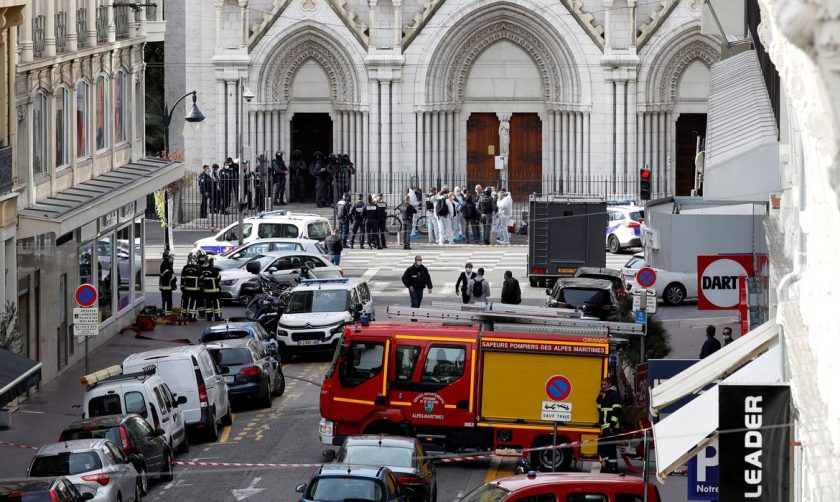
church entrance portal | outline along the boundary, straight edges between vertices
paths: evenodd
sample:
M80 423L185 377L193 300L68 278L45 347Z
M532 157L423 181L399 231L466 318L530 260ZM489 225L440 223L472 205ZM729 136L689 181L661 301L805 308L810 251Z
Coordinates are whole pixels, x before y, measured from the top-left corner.
M325 156L332 153L332 122L329 113L295 113L291 122L291 150L301 150L308 169L312 164L314 152L320 151ZM306 189L304 195L304 202L315 202L315 182L307 171L304 185ZM287 159L292 157L290 152Z

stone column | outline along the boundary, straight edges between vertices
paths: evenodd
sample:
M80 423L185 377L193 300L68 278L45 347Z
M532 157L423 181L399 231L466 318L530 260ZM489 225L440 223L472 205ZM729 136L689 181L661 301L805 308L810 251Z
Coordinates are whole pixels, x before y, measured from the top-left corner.
M570 156L570 145L569 138L570 134L569 125L569 112L561 112L561 117L562 123L561 127L562 143L561 154L563 186L564 186L564 193L568 193L572 191L570 167L571 167Z
M248 111L248 144L252 149L254 157L258 158L260 153L257 148L256 139L256 113L252 111Z
M636 99L636 81L627 81L626 120L627 125L626 138L627 152L625 164L625 180L630 179L636 171L638 167L636 150L638 135L637 126ZM629 192L629 185L625 187L625 192Z
M77 32L77 7L75 1L71 1L66 12L66 41L65 52L75 52L78 48L78 41L79 35Z
M249 0L239 0L240 14L240 48L245 48L247 43L248 34L247 19L248 6Z
M44 53L43 57L54 57L56 53L55 22L55 1L48 1L41 4L46 6L45 13Z
M425 143L424 139L425 131L425 122L424 113L421 111L416 111L415 113L416 121L415 119L416 127L416 167L419 173L418 176L422 176L425 171Z
M446 113L448 134L448 156L447 160L449 181L453 184L452 189L457 181L455 157L456 146L455 145L455 119L454 112L450 111Z
M355 145L356 145L353 156L350 160L353 162L357 173L364 164L364 153L365 149L364 145L363 124L363 115L361 111L357 111L354 115L354 120L355 126L354 126L356 138L355 139ZM350 179L355 180L355 176ZM356 186L354 181L352 186Z
M263 137L263 125L262 121L263 111L260 110L253 112L255 125L254 126L254 146L255 152L259 153L263 153L265 151Z
M661 166L660 156L661 146L660 131L658 113L655 112L651 114L652 129L651 130L652 134L651 161L650 167L652 171L652 175L658 178L658 174Z
M363 141L363 155L361 163L366 177L369 177L372 155L371 151L373 142L371 138L370 124L371 122L371 112L365 112L362 117ZM356 192L362 191L360 185L356 183Z
M215 31L216 33L215 40L216 50L220 49L222 46L222 9L224 4L224 0L215 0L214 5L215 9L216 23L216 27Z
M105 0L105 4L107 8L107 43L112 44L116 42L116 29L115 25L114 16L113 0ZM54 2L46 2L50 4Z
M32 16L31 7L28 9L24 9L24 19L20 26L19 42L21 51L20 54L20 58L21 62L29 62L33 60L33 42L32 38L33 28L33 16Z
M401 38L402 32L401 28L402 24L402 9L401 0L393 0L394 14L394 26L393 30L394 34L394 43L393 47L401 52Z
M424 175L426 183L433 183L434 175L434 159L432 151L432 134L433 136L432 122L433 112L426 112L423 114L424 126L424 132L423 145L425 164L423 167L424 171ZM432 185L423 187L424 190L428 190Z
M676 140L676 130L675 115L671 110L662 116L665 124L666 138L666 144L665 167L667 175L663 177L663 184L660 191L662 196L669 195L668 190L675 191L675 163L674 159Z
M86 12L87 19L86 46L88 48L96 46L97 42L96 20L97 12L97 0L85 0Z
M382 146L381 160L381 164L386 168L388 173L392 173L391 156L391 81L383 81L381 84L381 96L382 138L381 142ZM381 176L385 175L385 169L381 169Z
M371 108L369 116L369 120L370 136L369 135L370 155L369 170L368 177L381 176L380 151L380 143L381 139L379 130L380 124L380 82L377 80L371 80Z
M588 183L589 180L584 180L583 173L583 152L582 117L582 113L578 112L575 115L575 152L576 156L575 159L576 171L579 181L577 185L582 190L584 183Z
M216 110L217 118L216 122L218 151L217 152L217 158L221 162L228 156L227 147L227 143L226 126L227 122L226 111L226 102L227 86L224 80L221 79L217 81L217 105Z
M237 150L237 118L236 114L237 108L237 81L231 80L226 82L227 105L226 110L227 136L227 143L228 155L235 159L240 154Z
M583 168L584 174L587 179L591 180L590 151L591 140L590 131L590 113L587 112L582 115L583 119L583 143L582 147L583 157Z
M345 153L349 154L351 147L352 138L351 123L351 111L344 111L342 120L343 134L343 139L344 137L342 148L340 153Z
M625 155L627 139L625 133L626 120L625 111L625 92L626 86L624 81L615 81L615 123L616 127L615 146L614 182L615 183L626 176L626 159Z
M554 147L556 150L555 154L554 173L554 184L550 191L552 192L559 191L564 181L562 168L563 162L562 137L562 112L558 111L553 112L554 118Z

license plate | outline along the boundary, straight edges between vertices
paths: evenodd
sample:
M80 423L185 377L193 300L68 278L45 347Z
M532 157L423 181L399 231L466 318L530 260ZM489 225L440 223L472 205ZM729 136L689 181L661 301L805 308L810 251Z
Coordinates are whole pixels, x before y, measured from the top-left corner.
M320 343L320 341L318 340L303 340L299 342L299 345L305 346L312 345L316 345Z
M233 383L235 379L235 376L225 376L225 379L226 383Z

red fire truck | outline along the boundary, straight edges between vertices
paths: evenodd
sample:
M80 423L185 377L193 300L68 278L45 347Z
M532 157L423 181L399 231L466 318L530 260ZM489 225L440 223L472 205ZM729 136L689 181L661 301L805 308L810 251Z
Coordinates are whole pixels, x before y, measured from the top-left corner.
M556 458L552 448L530 452L530 465L551 470L553 458L558 468L567 468L574 458L594 458L600 427L596 401L602 379L610 373L611 334L640 334L638 325L569 318L567 311L537 307L482 307L435 304L431 310L389 307L388 315L436 322L380 322L346 327L320 393L321 420L319 433L323 444L339 445L347 435L382 433L417 436L433 451L493 450L500 454L552 444L555 422L558 443L584 441L581 447L557 449Z

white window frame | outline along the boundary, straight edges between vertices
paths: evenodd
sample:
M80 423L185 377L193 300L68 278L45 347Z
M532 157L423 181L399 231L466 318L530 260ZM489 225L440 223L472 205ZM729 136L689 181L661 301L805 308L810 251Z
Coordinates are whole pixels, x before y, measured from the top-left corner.
M110 82L106 75L100 75L96 78L94 86L94 150L98 153L106 151L110 149L111 145L110 137L111 133L110 123L111 123L109 110L112 106L110 99ZM99 82L102 78L104 88L103 105L103 122L102 126L103 136L103 147L99 146L98 138L99 124L98 122L99 118Z
M76 126L73 146L74 144L76 158L80 160L90 158L92 149L91 124L91 84L86 80L79 80L76 85L75 92L75 101L74 106ZM79 141L79 126L78 115L80 111L78 107L79 101L79 89L84 87L85 95L82 101L84 108L82 111L84 115L82 123L84 130L84 152L80 153L78 149Z
M31 155L32 169L34 177L48 175L50 171L50 163L47 159L52 159L51 149L49 143L49 129L50 119L49 100L47 94L42 91L38 91L33 99L32 110L32 133L31 138L32 142ZM41 170L37 168L35 160L36 156L35 139L40 135L41 147ZM41 119L40 117L41 131L37 130L36 125L36 106L41 103Z
M128 129L128 105L127 101L128 97L128 75L124 70L119 70L116 74L112 87L114 96L114 146L128 142L129 138ZM118 112L122 131L116 131ZM121 107L117 111L117 100L119 100Z
M71 120L72 112L72 92L66 86L60 86L57 90L54 96L52 115L54 126L54 135L55 141L53 145L54 163L56 170L67 168L71 165L70 141L72 124ZM59 102L64 110L63 125L63 138L59 138L58 123L58 118ZM63 144L63 159L58 151L58 147L60 140Z

